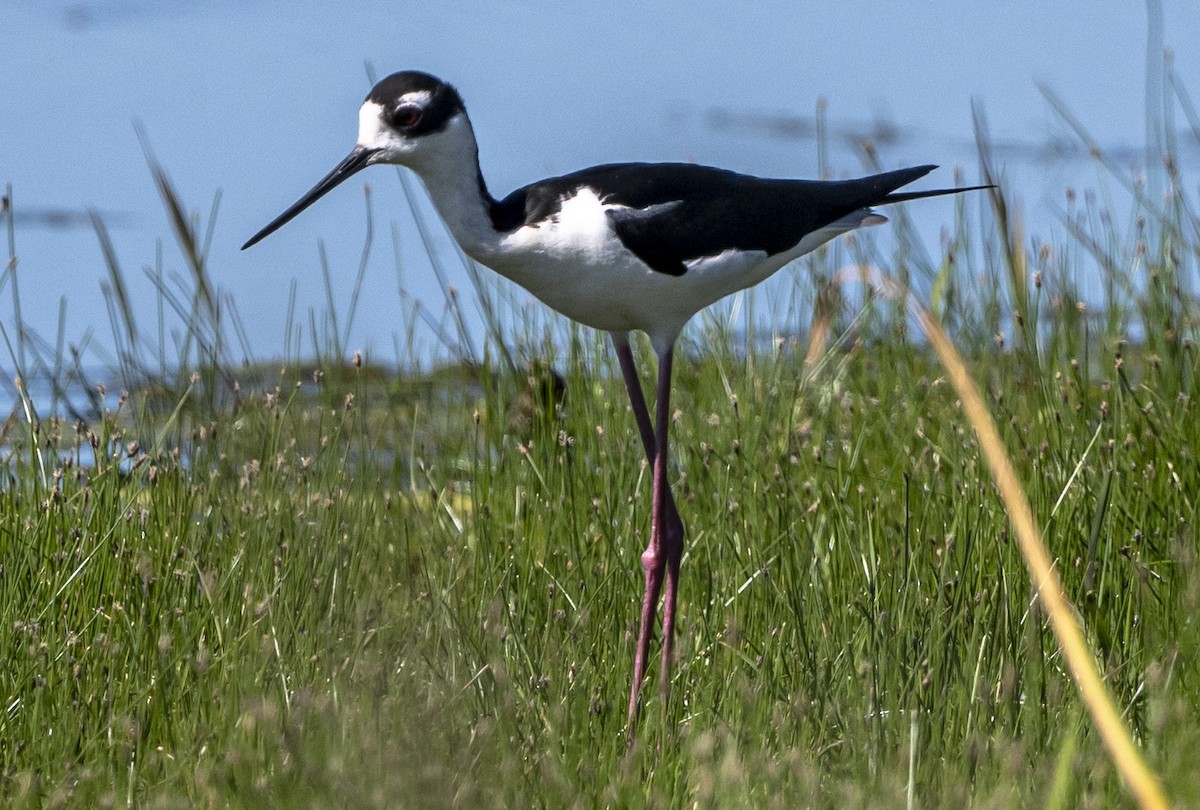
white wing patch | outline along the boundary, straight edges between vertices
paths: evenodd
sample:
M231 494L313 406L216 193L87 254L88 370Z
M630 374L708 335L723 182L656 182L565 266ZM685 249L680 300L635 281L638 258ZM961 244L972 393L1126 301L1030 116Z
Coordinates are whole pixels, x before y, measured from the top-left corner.
M831 239L860 227L876 225L888 222L886 217L870 209L860 209L806 235L795 247L776 256L777 261L764 266L760 264L767 259L766 251L727 249L718 254L685 261L687 274L724 276L731 274L736 275L756 267L766 271L746 278L747 286L757 282L758 276L765 277L784 264L815 249Z
M765 251L758 250L746 251L734 249L727 249L718 254L685 261L686 274L705 275L715 273L722 274L738 272L764 260L767 255Z
M613 204L604 206L608 209L621 212L626 216L635 218L644 217L649 218L663 214L682 204L683 200L676 200L654 204L644 208L635 208L628 206Z
M879 225L888 221L885 216L869 208L864 208L853 212L819 229L808 234L791 250L786 252L789 261L814 250L826 242L838 236L861 227Z

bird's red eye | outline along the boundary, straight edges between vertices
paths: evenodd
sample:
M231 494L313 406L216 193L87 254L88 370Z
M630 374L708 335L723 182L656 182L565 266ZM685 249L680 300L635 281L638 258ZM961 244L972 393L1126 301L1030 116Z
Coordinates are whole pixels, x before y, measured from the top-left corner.
M392 123L396 128L408 128L417 124L421 117L423 112L422 108L414 104L403 104L397 108L391 117Z

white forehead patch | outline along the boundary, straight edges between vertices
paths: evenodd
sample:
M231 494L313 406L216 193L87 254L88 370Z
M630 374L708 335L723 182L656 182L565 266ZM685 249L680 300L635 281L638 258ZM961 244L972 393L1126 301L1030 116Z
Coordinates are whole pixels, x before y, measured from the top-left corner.
M359 130L357 142L359 146L375 147L380 146L383 140L382 135L384 127L382 117L383 107L372 101L365 101L361 107L359 113Z

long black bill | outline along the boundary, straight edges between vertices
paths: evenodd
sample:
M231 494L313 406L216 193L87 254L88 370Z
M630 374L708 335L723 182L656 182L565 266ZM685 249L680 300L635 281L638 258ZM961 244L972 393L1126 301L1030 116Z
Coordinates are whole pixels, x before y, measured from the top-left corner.
M242 250L249 248L287 223L302 211L343 181L369 165L376 150L359 145L327 175L299 200L252 237L242 246Z

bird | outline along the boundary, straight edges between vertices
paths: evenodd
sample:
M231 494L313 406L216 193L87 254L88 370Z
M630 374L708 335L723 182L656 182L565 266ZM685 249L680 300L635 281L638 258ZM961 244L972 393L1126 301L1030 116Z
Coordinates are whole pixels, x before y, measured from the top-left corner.
M466 256L516 283L551 308L581 324L608 333L620 367L647 462L652 471L650 540L640 557L644 586L627 715L628 739L632 742L660 601L662 606L659 686L664 703L669 696L680 567L686 532L668 481L670 398L675 344L686 323L698 312L728 295L760 283L792 261L844 233L888 221L874 207L993 187L988 185L906 192L897 191L937 168L926 164L847 180L827 181L762 178L690 163L610 163L534 182L496 200L481 174L477 140L460 93L450 84L425 72L406 69L376 82L359 108L357 140L351 152L318 183L243 245L243 250L261 241L358 171L380 163L405 166L421 179L438 214ZM646 334L658 360L655 412L651 418L629 338L634 331Z

